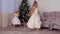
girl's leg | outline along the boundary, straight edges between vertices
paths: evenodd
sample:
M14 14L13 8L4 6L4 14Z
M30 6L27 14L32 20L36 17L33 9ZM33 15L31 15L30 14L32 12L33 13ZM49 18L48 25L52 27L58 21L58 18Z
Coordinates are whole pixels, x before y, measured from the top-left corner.
M26 27L25 22L24 23L24 27Z
M19 24L19 27L21 27L21 24Z
M35 30L35 28L29 28L29 30L30 32Z
M23 26L26 27L26 22L24 20Z
M22 28L23 27L23 23L21 23Z
M15 25L12 26L14 30L15 26Z
M33 29L29 29L30 32L34 30Z
M40 31L39 28L36 28L36 31Z

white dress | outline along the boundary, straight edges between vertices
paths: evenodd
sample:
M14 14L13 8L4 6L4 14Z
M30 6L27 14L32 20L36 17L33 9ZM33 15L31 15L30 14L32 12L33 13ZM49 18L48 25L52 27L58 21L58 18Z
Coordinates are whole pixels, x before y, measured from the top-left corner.
M14 14L14 17L12 19L12 24L15 25L21 24L20 20L19 19L17 14Z
M36 9L34 11L27 24L27 27L32 29L37 28L41 28L41 22L40 17L38 13L38 8L34 8Z

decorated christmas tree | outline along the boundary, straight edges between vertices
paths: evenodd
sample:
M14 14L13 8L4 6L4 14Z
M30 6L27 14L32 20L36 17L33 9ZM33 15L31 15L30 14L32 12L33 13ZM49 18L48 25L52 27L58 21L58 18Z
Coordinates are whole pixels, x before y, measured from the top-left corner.
M19 13L19 18L21 22L21 23L26 22L28 21L30 16L29 15L29 8L28 1L26 0L22 0L21 5L19 7L19 11L20 15Z

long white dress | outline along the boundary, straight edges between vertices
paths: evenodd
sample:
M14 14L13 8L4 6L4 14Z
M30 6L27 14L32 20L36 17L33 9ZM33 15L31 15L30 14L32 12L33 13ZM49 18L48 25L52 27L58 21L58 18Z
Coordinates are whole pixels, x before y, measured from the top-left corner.
M27 27L32 29L37 28L41 28L41 22L40 17L38 13L38 8L34 8L36 9L34 11L27 24Z
M20 20L19 19L17 14L14 14L14 17L12 19L12 24L15 25L21 24Z

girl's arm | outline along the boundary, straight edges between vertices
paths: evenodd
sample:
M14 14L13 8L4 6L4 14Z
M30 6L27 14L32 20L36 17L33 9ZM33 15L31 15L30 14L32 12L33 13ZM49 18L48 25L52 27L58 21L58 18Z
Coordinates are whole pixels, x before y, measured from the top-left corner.
M14 14L11 14L11 20L14 16Z
M34 11L35 7L32 7L30 11L29 10L30 14L31 16L33 11Z

